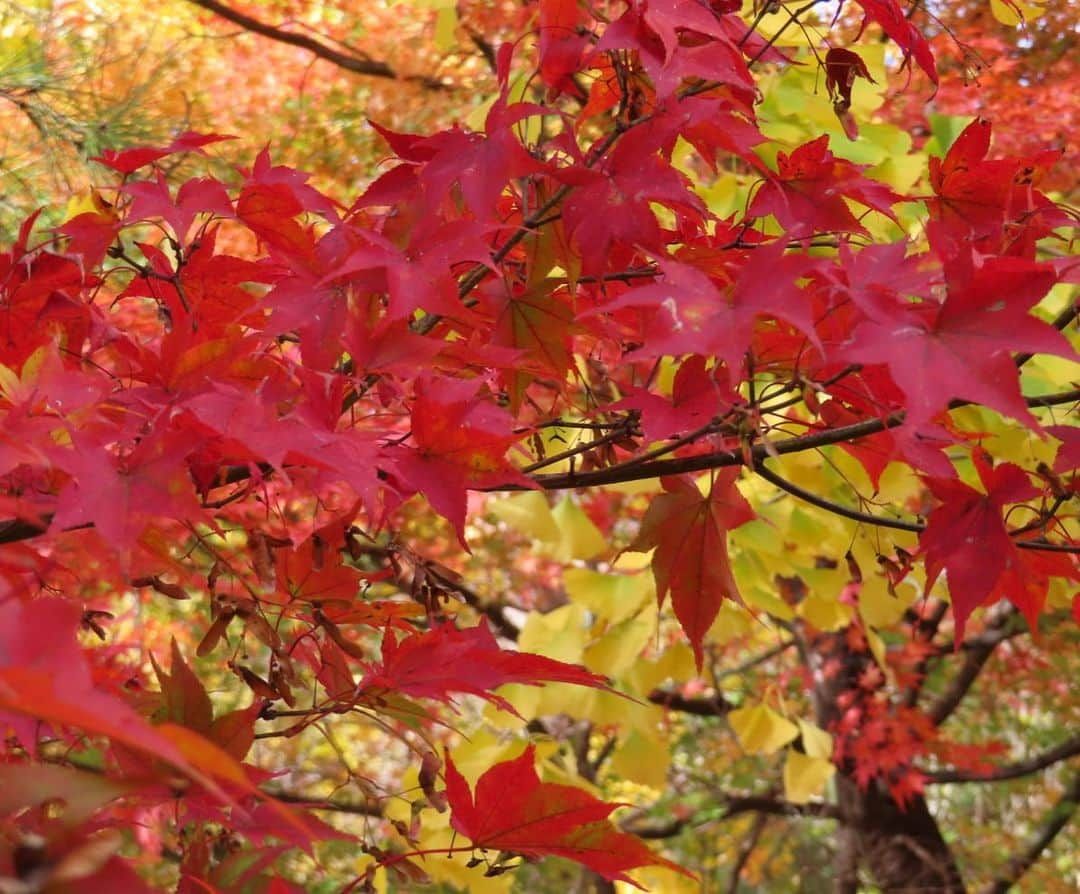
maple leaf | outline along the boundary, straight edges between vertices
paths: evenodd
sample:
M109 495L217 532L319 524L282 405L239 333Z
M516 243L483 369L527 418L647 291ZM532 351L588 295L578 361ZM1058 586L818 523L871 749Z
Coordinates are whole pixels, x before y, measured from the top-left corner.
M816 260L802 253L787 251L786 240L779 240L756 247L750 254L734 251L711 251L704 247L685 253L685 259L660 258L657 263L664 276L647 285L627 290L613 300L578 316L584 318L625 307L655 308L648 321L648 339L640 350L642 356L713 354L724 361L731 375L739 375L753 339L758 318L767 315L788 321L816 342L815 328L809 305L798 280L815 266Z
M1035 427L1039 426L1020 394L1019 375L1010 352L1023 351L1054 354L1072 359L1074 352L1060 331L1028 314L1057 280L1052 266L1010 257L988 257L977 264L968 247L966 264L961 256L954 256L946 266L947 294L943 302L927 299L914 303L899 300L874 311L854 328L847 343L838 349L833 359L887 365L891 376L906 397L907 424L919 427L958 398L977 402Z
M608 680L581 667L537 655L501 649L486 622L482 620L478 626L459 630L449 623L442 624L425 633L416 633L398 640L388 628L383 640L381 664L371 664L360 684L361 691L372 693L384 690L453 704L452 692L477 695L516 715L512 705L492 690L509 683L541 685L545 682L569 683L597 688L608 688Z
M596 53L617 49L635 50L661 98L671 96L684 78L698 78L732 85L736 88L753 90L753 79L736 43L743 35L731 34L714 12L698 0L652 0L646 4L631 4L621 17L608 25L596 48Z
M663 249L664 237L651 204L661 204L684 216L688 223L704 221L708 212L701 200L690 188L689 179L656 152L668 137L662 128L655 132L631 131L600 164L591 169L560 170L559 175L576 187L562 207L567 229L581 257L583 273L592 275L629 259L634 254L632 247L660 253Z
M655 854L637 838L619 830L606 817L620 805L601 801L582 789L572 786L541 782L535 770L535 749L531 744L518 758L497 764L486 771L479 779L473 793L448 753L446 759L446 795L451 811L451 825L459 833L467 837L476 848L504 851L529 857L556 856L580 863L610 881L622 881L641 888L626 872L645 866L663 866L693 878L689 872L666 859Z
M985 494L955 479L926 478L932 493L942 503L930 515L926 528L920 536L920 547L925 556L927 594L942 572L946 573L957 631L955 642L960 645L967 619L975 608L1007 597L1021 610L1032 630L1037 631L1037 619L1045 600L1050 577L1057 576L1080 579L1080 572L1068 556L1028 554L1033 551L1019 550L1004 524L1003 511L1006 505L1030 499L1037 494L1026 473L1013 463L1001 463L993 468L981 450L976 450L972 458Z
M505 92L493 104L487 114L483 134L455 127L424 138L395 133L376 125L375 129L384 137L398 156L410 164L418 165L418 182L429 208L443 207L454 195L451 187L456 184L466 205L478 218L485 220L492 217L496 200L510 181L520 177L545 171L546 166L531 156L517 137L515 125L528 117L547 113L543 107L526 103L507 103Z
M629 396L611 405L610 409L637 409L641 415L640 426L646 442L655 442L673 435L691 431L704 425L727 409L740 402L740 397L730 386L727 376L719 374L724 371L718 368L706 370L706 358L693 354L681 363L675 376L670 400L645 389L633 389Z
M501 376L510 397L510 408L513 413L520 407L526 388L538 377L554 377L558 382L563 380L572 361L570 343L573 332L573 312L564 295L553 290L551 282L545 278L528 289L502 290L496 299L493 344L517 349L521 353L512 368Z
M934 56L926 40L900 7L897 0L856 0L865 13L863 28L868 20L878 23L884 31L903 51L906 66L913 57L933 83L937 84L939 80Z
M857 77L863 77L872 83L876 83L870 73L861 57L855 52L841 48L831 48L825 57L826 81L826 88L833 101L834 110L840 120L849 139L854 140L858 137L858 126L850 112L852 88Z
M507 462L505 452L521 438L512 432L513 424L510 414L478 397L478 383L465 380L438 379L430 374L418 379L412 413L412 435L417 449L394 451L398 470L407 482L426 496L433 508L453 525L461 543L465 545L464 529L467 488L509 482L531 487L536 486Z
M987 159L992 129L990 121L976 117L953 142L943 160L932 156L929 161L930 181L936 197L927 201L932 220L940 223L949 233L962 237L972 236L983 250L997 250L1034 258L1034 240L1051 232L1053 226L1073 224L1034 185L1040 173L1061 157L1061 151L1050 150L1028 158ZM1011 231L1006 231L1006 221L1011 223Z
M784 226L790 239L807 238L817 232L851 232L870 235L852 213L845 199L852 199L895 220L890 206L903 198L882 183L865 178L861 172L866 168L836 157L829 148L829 135L822 136L798 147L789 154L782 151L777 154L777 175L768 179L754 197L747 211L748 217L763 217L771 213Z
M14 728L23 740L24 747L33 747L39 736L39 720L59 728L70 727L79 729L91 735L104 736L146 755L161 758L199 778L199 774L178 749L123 701L95 687L88 662L76 639L81 612L72 605L57 599L43 599L24 603L13 599L0 605L0 724ZM35 718L33 722L23 723L14 715Z
M731 570L727 547L727 531L757 517L736 487L737 468L717 471L707 494L703 494L690 476L662 478L665 492L652 501L642 521L639 533L628 549L639 552L656 549L651 561L661 606L670 590L676 616L692 645L698 668L703 664L703 638L716 617L724 598L742 602Z
M171 642L171 663L169 672L165 672L157 663L151 652L150 659L161 688L162 702L162 720L178 723L203 735L209 735L213 722L213 708L208 694L200 679L185 660L174 637Z
M540 0L538 22L539 43L538 48L538 71L543 82L555 92L568 92L578 96L580 91L571 78L580 68L581 56L588 43L586 35L577 31L586 21L585 13L578 0Z
M110 149L91 159L109 167L122 174L129 174L146 165L174 154L191 151L203 152L202 147L209 144L236 138L232 136L216 134L199 134L195 132L186 132L164 147L136 147L119 151Z
M234 215L232 203L224 186L220 181L210 177L191 179L180 185L174 199L164 174L158 170L156 179L136 181L125 184L124 191L134 198L127 215L128 222L158 218L168 224L177 240L184 240L195 219L205 213L231 219Z

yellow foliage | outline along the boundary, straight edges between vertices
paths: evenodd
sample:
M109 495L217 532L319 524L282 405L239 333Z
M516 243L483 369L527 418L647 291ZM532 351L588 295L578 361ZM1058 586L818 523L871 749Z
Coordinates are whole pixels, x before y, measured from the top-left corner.
M612 757L611 770L619 779L626 779L661 791L665 788L667 771L670 764L670 749L668 744L662 737L651 737L643 733L640 729L635 728L622 738Z
M490 501L486 509L498 519L520 532L537 540L548 542L557 542L560 537L560 532L545 495L535 490Z
M573 559L587 559L592 558L608 549L608 542L580 506L567 495L557 504L552 514L560 533L560 538L553 550L553 557L560 561L569 561Z
M771 754L795 739L800 729L793 723L763 704L751 704L728 713L728 720L738 739L743 750L749 753Z
M585 608L575 604L567 604L547 613L532 612L527 618L519 636L518 645L522 651L535 653L564 662L580 663L588 637Z
M598 640L587 647L584 656L584 663L590 670L614 678L619 678L637 662L641 653L655 636L658 612L656 604L652 603L636 616L611 625Z
M838 601L835 595L828 595L813 591L798 605L797 613L819 631L836 631L850 624L855 610L849 605L843 604Z
M633 616L650 600L655 600L655 586L653 576L647 573L629 575L623 574L606 574L583 568L567 568L563 574L563 583L568 595L572 601L583 606L598 617L615 624Z
M790 749L786 756L783 774L785 797L791 803L802 804L821 794L828 782L835 773L835 767L829 760L819 757L813 757Z
M817 725L800 718L797 722L802 739L802 743L806 754L812 757L827 759L831 759L833 751L833 737Z
M1044 13L1046 4L1045 0L990 0L991 11L996 19L1005 25L1014 26L1036 19Z

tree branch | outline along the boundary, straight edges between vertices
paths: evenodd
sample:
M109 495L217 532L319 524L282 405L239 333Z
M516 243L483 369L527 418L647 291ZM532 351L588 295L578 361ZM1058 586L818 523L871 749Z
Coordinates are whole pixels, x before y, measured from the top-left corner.
M688 697L672 691L661 689L655 689L648 696L648 700L652 703L668 709L697 716L712 717L724 716L734 707L719 694L711 697Z
M280 802L302 806L308 809L371 817L383 817L383 812L377 804L369 803L358 804L327 799L310 798L296 793L284 791L266 791L265 794Z
M450 86L437 78L420 75L402 75L386 63L365 56L346 53L306 35L295 33L267 23L234 9L218 0L187 0L192 4L215 14L250 32L271 40L297 47L352 73L373 77L414 82L432 90L447 90Z
M573 489L620 483L742 465L746 458L743 449L732 449L679 458L658 460L625 468L618 464L601 469L532 476L535 483L546 490ZM887 417L870 419L839 427L797 436L768 444L755 444L749 452L756 465L772 456L800 452L847 441L855 441L901 425L904 419L903 413L896 413ZM1029 406L1052 406L1080 401L1080 388L1067 391L1025 399ZM525 486L500 484L483 489L492 491L523 490ZM949 404L952 409L967 406L971 402L958 400Z
M987 773L978 773L966 771L944 771L925 774L927 784L996 782L1014 779L1033 774L1054 764L1080 754L1080 734L1053 748L1026 760L999 767Z
M811 802L804 804L797 804L772 797L758 796L729 796L724 799L725 809L724 818L747 812L754 812L780 816L794 816L842 821L843 817L839 806L823 802Z
M545 490L586 488L743 465L748 457L742 448L683 457L614 465L600 469L552 474L536 474L531 477L535 485ZM896 413L887 417L870 419L847 425L797 436L768 444L759 443L750 448L749 457L758 470L763 461L773 456L801 452L869 436L903 424L904 414ZM51 514L45 514L37 524L20 519L0 520L0 545L25 540L43 533L51 520ZM1043 396L1025 398L1028 406L1051 406L1080 401L1080 388ZM1016 541L1019 548L1072 553L1080 552L1080 547L1037 540ZM247 466L230 467L221 483L235 483L251 475ZM529 489L523 484L492 484L475 490L490 492L513 492ZM859 519L870 523L878 517L859 514ZM950 408L969 405L968 401L952 401ZM436 314L424 320L439 319ZM569 190L564 186L559 194ZM898 522L894 527L908 523Z
M737 850L736 858L731 869L727 887L727 894L737 894L740 884L740 877L746 864L757 845L768 821L770 815L765 812L758 812L747 834L740 843Z
M968 692L997 646L1011 635L1011 626L1020 615L1011 604L991 618L986 632L981 636L981 640L972 646L966 653L962 667L942 694L926 713L937 728L954 712Z
M1026 848L1009 862L1008 866L998 878L983 889L981 894L1005 894L1031 867L1059 833L1071 820L1080 801L1080 773L1076 773L1069 784L1056 803L1047 814L1042 825L1037 831Z

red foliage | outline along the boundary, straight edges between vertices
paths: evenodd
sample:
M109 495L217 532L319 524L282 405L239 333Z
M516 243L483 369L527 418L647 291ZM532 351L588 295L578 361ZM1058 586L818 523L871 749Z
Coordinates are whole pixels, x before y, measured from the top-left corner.
M496 689L506 683L607 685L587 669L514 650L486 625L464 626L455 599L484 610L484 600L398 543L396 526L424 499L467 546L470 491L568 488L660 478L664 490L646 510L630 549L650 550L659 599L670 599L701 668L707 632L725 599L740 600L728 552L728 532L755 517L735 481L759 473L801 499L832 505L768 472L773 457L843 442L877 482L888 460L906 460L928 486L918 521L898 522L839 506L840 515L921 533L920 554L881 559L895 584L922 560L929 584L947 578L958 645L972 611L1005 596L1035 625L1052 578L1079 579L1068 529L1054 524L1077 456L1071 430L1053 470L972 457L985 493L959 480L944 448L966 457L979 434L959 430L944 414L973 401L1041 431L1031 407L1075 401L1075 395L1023 396L1019 385L1026 352L1076 357L1058 328L1031 313L1054 285L1077 275L1067 264L1040 261L1036 244L1070 221L1038 187L1056 154L989 158L990 124L978 119L930 169L928 241L873 244L868 214L887 227L903 197L830 149L827 135L778 150L775 172L759 158L753 63L785 60L725 2L629 0L604 19L586 3L541 2L536 59L527 44L495 54L501 87L479 131L457 126L422 137L380 129L395 164L347 207L263 150L233 186L207 175L171 187L160 162L225 138L185 134L164 147L136 147L100 156L114 176L88 212L45 234L29 219L0 264L0 718L4 760L30 769L37 785L0 795L3 826L42 844L46 871L33 890L140 890L108 831L175 822L185 892L227 885L219 828L270 846L248 873L268 890L278 849L338 834L266 793L267 773L244 763L260 722L291 720L273 731L286 738L335 713L362 712L406 741L431 718L411 700L448 704L465 693L508 708ZM572 858L611 880L641 866L671 865L606 820L613 807L576 788L539 782L531 746L521 758L488 769L471 792L450 759L445 769L453 827L477 848ZM190 602L199 659L218 658L254 697L247 706L219 714L180 642L151 694L118 672L94 675L78 630L111 636L110 599L137 591ZM925 714L880 698L877 666L855 676L838 729L838 763L859 782L883 781L901 804L918 795L922 780L912 765L938 735ZM721 164L762 176L743 213L718 221L687 172ZM932 80L938 77L930 46L894 0L856 2ZM596 439L565 451L569 471L548 474L542 436L569 418ZM829 88L846 104L854 76L868 74L855 51L833 49L825 61ZM42 746L95 754L102 778L50 773ZM511 101L510 65L545 85L536 103ZM13 840L0 836L0 872L23 885ZM425 743L420 787L436 806L434 759ZM369 600L369 582L399 582L402 600ZM408 856L370 848L380 865L406 870ZM62 830L44 803L76 805ZM704 163L677 164L679 142L693 147ZM1032 525L1011 520L1018 503L1040 516ZM657 372L678 363L669 394ZM704 494L692 473L711 472Z

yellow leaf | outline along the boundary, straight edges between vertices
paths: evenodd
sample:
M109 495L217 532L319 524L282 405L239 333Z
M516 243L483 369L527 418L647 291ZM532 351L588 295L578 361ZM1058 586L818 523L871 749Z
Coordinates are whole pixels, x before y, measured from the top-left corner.
M802 743L806 754L812 757L830 760L833 752L833 739L831 735L815 724L799 719L798 725L802 739Z
M582 568L569 568L563 572L563 583L568 595L572 601L583 606L596 615L613 624L618 623L635 615L646 602L655 599L655 587L652 575L645 573L630 575L606 574Z
M991 11L996 19L1005 25L1016 26L1026 21L1030 21L1039 17L1044 13L1044 0L990 0Z
M612 759L612 770L619 778L629 780L662 792L666 785L666 775L670 760L670 753L667 744L644 735L638 729L633 729L621 742Z
M755 622L752 616L746 609L726 599L721 605L716 618L711 626L707 635L707 640L723 644L748 634L754 629Z
M518 645L522 651L535 653L564 662L577 663L581 661L588 636L584 606L569 604L544 614L534 612L530 613L519 636Z
M444 52L448 51L454 47L456 43L455 33L458 23L457 13L455 7L447 7L439 10L437 14L434 41L436 48Z
M804 804L814 797L822 794L826 785L835 772L835 767L831 762L823 758L806 755L789 749L786 759L783 774L786 801L797 804Z
M797 726L766 706L758 704L743 707L729 713L728 720L737 737L743 750L749 753L770 754L792 741L800 733Z
M624 703L626 701L613 694L587 687L564 683L548 683L538 690L540 694L534 715L538 717L544 716L563 715L576 719L590 720L601 725L616 724L622 721L622 715L616 711L605 711L600 703L604 695Z
M641 653L654 637L657 625L658 608L654 602L635 617L626 619L609 627L601 637L586 649L583 663L591 670L613 678L619 678L637 662Z
M573 559L590 559L609 548L606 540L581 507L567 495L555 508L552 514L560 532L560 539L553 552L556 559L560 561L569 561Z
M866 629L865 634L868 646L879 666L885 670L887 676L892 673L886 662L886 655L885 644L879 635L873 629Z
M859 613L866 625L876 628L890 627L899 621L912 599L902 599L889 593L886 579L879 573L873 572L863 580L858 599ZM909 587L903 587L898 592L915 596L914 590Z
M835 598L822 595L818 593L813 593L798 605L798 614L817 629L821 631L834 631L842 628L851 623L853 612L852 607L841 603Z
M544 493L531 491L495 500L488 504L487 510L498 519L520 532L537 540L552 543L559 541L560 533Z
M629 673L624 676L622 681L632 692L645 694L660 686L668 680L685 681L694 676L695 670L693 654L689 646L684 642L680 642L668 648L656 661L638 660Z
M616 894L637 894L641 889L669 894L701 894L702 889L700 881L663 867L644 867L632 871L628 874L639 884L632 885L625 882L615 882Z

